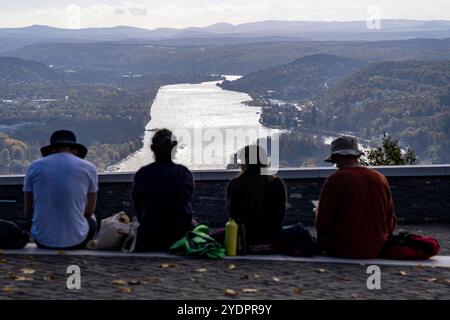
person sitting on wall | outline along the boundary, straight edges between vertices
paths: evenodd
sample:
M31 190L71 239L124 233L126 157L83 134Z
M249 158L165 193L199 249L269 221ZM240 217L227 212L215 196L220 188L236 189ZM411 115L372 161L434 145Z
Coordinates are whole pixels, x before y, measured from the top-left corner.
M287 193L285 184L281 178L262 172L268 169L268 160L266 151L260 146L256 145L250 145L241 150L238 154L238 160L241 171L238 175L229 182L227 188L227 205L230 217L239 223L245 225L246 240L248 247L269 244L275 245L280 244L283 232L283 221L287 204Z
M138 229L137 244L136 251L167 250L175 242L184 236L186 232L192 229L192 201L194 185L192 173L184 165L176 164L172 161L172 153L178 144L171 131L167 129L161 129L156 131L152 139L151 149L154 154L154 162L139 169L134 177L132 196L134 209L140 225Z
M333 141L331 145L331 156L324 161L335 163L338 170L327 179L321 193L317 212L316 227L318 238L327 254L340 257L351 258L376 258L380 253L389 235L393 233L397 221L388 180L379 172L360 165L359 158L364 153L359 148L355 138L347 136L342 136Z
M32 162L26 173L23 190L25 199L25 214L32 222L31 233L38 247L46 249L80 249L85 247L88 241L92 239L96 230L96 223L94 214L98 189L98 179L96 167L84 159L87 153L87 147L77 143L75 134L71 131L62 130L53 132L50 139L50 145L40 148L43 158Z

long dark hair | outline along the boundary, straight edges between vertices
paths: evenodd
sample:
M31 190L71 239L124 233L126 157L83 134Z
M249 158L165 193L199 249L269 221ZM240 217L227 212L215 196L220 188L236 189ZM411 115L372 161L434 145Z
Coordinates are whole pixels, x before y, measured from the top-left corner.
M240 163L242 171L234 180L232 184L229 187L229 198L228 200L231 211L235 205L239 207L241 213L247 216L259 216L264 214L265 208L264 209L266 193L270 191L270 182L273 181L273 176L263 175L261 173L262 169L268 167L267 155L265 150L260 145L250 145L241 150L238 154L238 160Z
M160 129L155 132L152 138L152 142L151 149L154 153L155 161L158 162L172 162L172 151L177 146L177 142L171 130L165 129Z

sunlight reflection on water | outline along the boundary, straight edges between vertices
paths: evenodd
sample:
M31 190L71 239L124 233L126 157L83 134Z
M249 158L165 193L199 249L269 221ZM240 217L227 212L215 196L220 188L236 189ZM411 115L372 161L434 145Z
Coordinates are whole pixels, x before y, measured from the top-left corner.
M160 88L151 109L151 121L147 124L144 139L144 147L121 162L108 169L114 171L135 171L142 166L151 162L153 158L150 148L150 144L153 131L148 131L160 128L167 128L174 131L182 129L193 130L194 127L201 127L204 131L210 129L217 129L224 133L228 130L239 129L255 131L258 138L277 133L277 130L268 130L259 123L261 108L246 106L241 102L251 100L248 94L231 91L221 90L216 81L197 84L180 84L164 86ZM180 143L176 154L175 161L183 164L192 169L224 169L229 161L232 154L246 144L224 139L223 152L213 152L205 153L205 148L194 148ZM239 77L233 76L226 79L233 80ZM203 145L208 144L203 141Z

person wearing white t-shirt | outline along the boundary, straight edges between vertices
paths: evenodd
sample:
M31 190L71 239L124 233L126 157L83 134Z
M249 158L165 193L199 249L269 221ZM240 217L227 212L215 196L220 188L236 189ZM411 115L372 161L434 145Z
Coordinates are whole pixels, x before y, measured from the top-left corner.
M27 171L24 182L25 210L26 216L32 220L31 234L39 248L48 249L80 249L85 247L88 241L93 238L97 226L94 214L98 189L98 178L96 166L83 159L87 153L87 148L76 142L76 136L72 131L60 130L52 133L50 145L43 147L41 151L43 158L32 162Z

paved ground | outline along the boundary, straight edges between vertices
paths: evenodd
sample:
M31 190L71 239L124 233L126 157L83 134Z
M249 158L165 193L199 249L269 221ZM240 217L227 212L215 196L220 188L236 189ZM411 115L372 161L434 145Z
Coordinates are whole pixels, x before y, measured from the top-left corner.
M257 261L215 261L182 259L85 257L67 256L9 256L0 256L0 299L450 299L450 268L425 268L421 266L407 267L381 267L381 290L368 290L366 284L368 274L366 273L367 265L339 265L291 262ZM450 255L450 226L416 226L408 228L418 233L432 234L440 240L442 247L440 254ZM67 266L76 264L81 268L81 290L70 290L66 288Z

